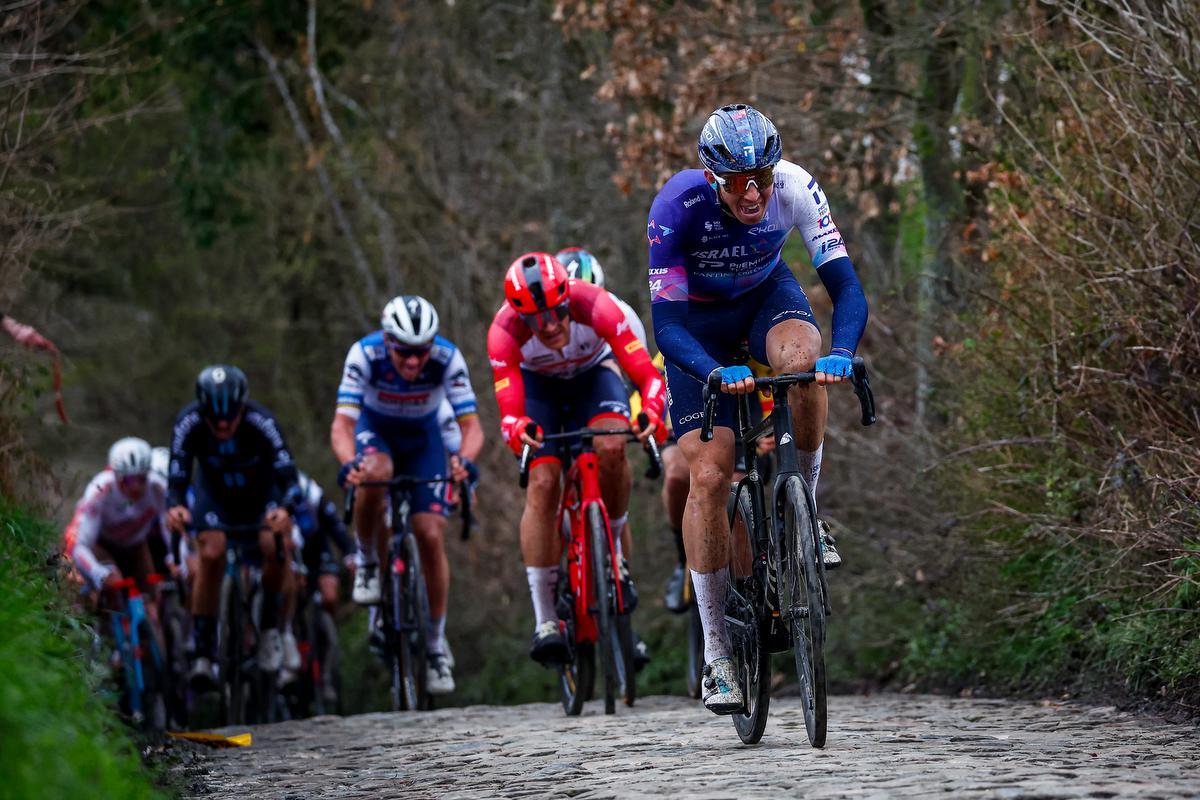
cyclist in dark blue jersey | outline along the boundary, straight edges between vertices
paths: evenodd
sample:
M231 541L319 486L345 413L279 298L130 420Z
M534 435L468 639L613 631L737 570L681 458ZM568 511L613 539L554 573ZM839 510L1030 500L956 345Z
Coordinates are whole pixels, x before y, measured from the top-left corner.
M275 533L281 534L285 549L290 551L292 518L284 507L285 499L297 492L297 469L276 420L268 409L248 399L247 381L241 370L228 364L206 367L196 379L197 400L179 412L172 435L168 495L168 524L181 532L195 520L199 556L192 603L197 655L189 678L199 690L214 685L212 662L221 578L225 569L226 535L221 526L262 524L257 538L261 555L262 582L271 600L262 604L260 627L263 632L257 656L260 669L270 672L299 670L301 658L290 624L295 602L295 587L290 558L280 560L275 557ZM193 462L198 465L197 479L193 487ZM189 489L194 489L194 499L189 502Z
M684 539L705 633L705 705L716 713L731 713L742 707L741 691L733 675L724 610L728 563L726 504L734 462L733 397L719 399L713 442L699 442L704 382L713 369L722 371L722 392L730 395L753 392L753 376L747 366L733 366L740 341L749 341L751 357L779 373L817 370L817 384L792 388L792 407L798 455L812 489L819 475L827 403L824 385L849 380L852 359L867 320L867 303L826 198L816 180L800 166L783 160L779 133L769 119L746 104L721 107L710 115L699 137L698 150L704 169L681 170L657 194L648 215L649 281L656 342L664 355L673 429L689 462L691 486L684 518ZM813 264L834 305L831 351L821 357L822 339L805 294L780 253L792 231L802 234ZM828 539L827 567L840 562Z

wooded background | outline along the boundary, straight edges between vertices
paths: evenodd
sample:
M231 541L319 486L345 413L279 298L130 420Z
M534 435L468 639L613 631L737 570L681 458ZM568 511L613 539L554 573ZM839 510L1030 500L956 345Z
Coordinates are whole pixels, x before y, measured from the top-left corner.
M6 0L0 3L0 309L37 326L63 350L70 427L56 420L45 358L0 343L0 489L62 521L113 439L133 433L162 444L202 365L231 360L248 372L252 395L276 411L302 466L330 489L336 469L327 442L343 355L396 292L421 293L438 305L445 334L466 352L488 436L480 503L485 529L467 546L454 542L449 634L458 658L461 702L549 699L549 677L525 659L531 615L515 534L520 502L511 461L501 446L483 343L506 265L520 252L582 244L601 258L612 290L646 314L644 217L657 188L675 170L696 166L694 140L708 112L725 102L750 101L775 121L788 159L806 166L827 191L873 310L863 347L880 405L880 425L861 430L850 392L834 392L819 504L838 529L848 568L835 575L834 677L848 685L1159 697L1193 710L1200 696L1200 334L1200 221L1200 9L1186 0L887 0L776 2L303 2ZM658 608L658 589L673 558L653 485L638 485L634 511L642 632L658 655L644 683L653 691L681 690L683 622ZM827 324L829 304L798 240L784 253ZM381 704L365 655L359 708ZM349 619L347 649L361 649L359 619Z

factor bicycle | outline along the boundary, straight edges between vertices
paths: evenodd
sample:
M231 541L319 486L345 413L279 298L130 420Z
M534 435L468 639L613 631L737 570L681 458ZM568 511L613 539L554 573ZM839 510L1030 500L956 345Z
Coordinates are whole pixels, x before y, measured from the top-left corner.
M791 387L816 381L814 371L754 379L756 387L770 388L774 398L773 412L755 425L751 421L748 394L736 396L736 435L746 452L753 453L758 439L775 434L778 469L769 484L755 467L733 487L729 513L732 554L725 614L732 644L732 657L745 700L743 708L732 715L740 739L747 744L759 742L765 730L770 700L771 674L770 653L792 650L801 688L801 700L808 738L813 747L824 747L827 727L827 683L824 658L826 620L832 615L823 559L823 540L817 521L815 501L798 467L788 393ZM852 384L860 404L862 425L875 423L874 401L863 359L854 358ZM710 374L705 390L701 441L711 441L721 377L719 369Z

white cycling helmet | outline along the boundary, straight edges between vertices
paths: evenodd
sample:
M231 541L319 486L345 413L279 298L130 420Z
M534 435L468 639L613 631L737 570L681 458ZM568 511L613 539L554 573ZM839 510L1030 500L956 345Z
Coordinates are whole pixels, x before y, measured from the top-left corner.
M148 442L140 438L134 437L127 437L119 440L112 445L108 454L108 465L118 477L133 476L144 476L150 471L152 459L152 449Z
M170 450L166 447L159 446L152 449L151 462L150 471L156 473L164 478L168 477L170 462Z
M405 345L417 347L429 344L437 334L439 322L438 314L431 303L420 296L412 295L402 295L394 298L385 306L382 316L383 331Z

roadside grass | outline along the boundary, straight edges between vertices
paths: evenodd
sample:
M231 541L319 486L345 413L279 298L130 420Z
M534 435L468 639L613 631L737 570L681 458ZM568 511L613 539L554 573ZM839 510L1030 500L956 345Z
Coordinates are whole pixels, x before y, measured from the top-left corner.
M113 710L110 700L100 689L100 677L89 669L87 635L60 594L44 560L57 534L50 526L0 497L0 612L0 776L0 798L33 798L98 797L132 799L165 797L153 785L149 773L141 764L131 737Z

